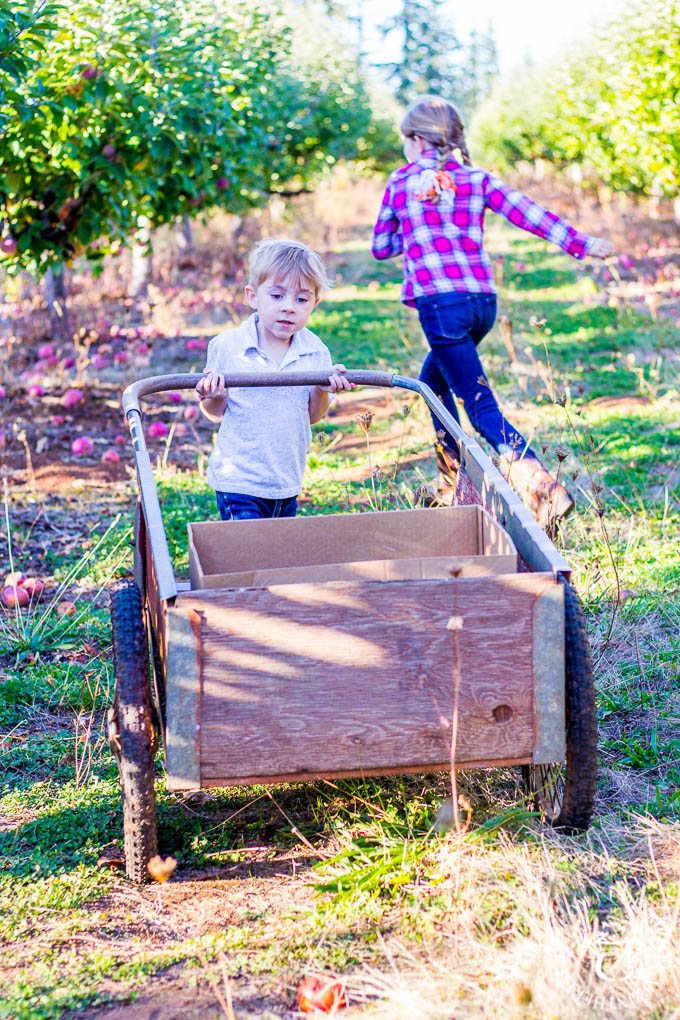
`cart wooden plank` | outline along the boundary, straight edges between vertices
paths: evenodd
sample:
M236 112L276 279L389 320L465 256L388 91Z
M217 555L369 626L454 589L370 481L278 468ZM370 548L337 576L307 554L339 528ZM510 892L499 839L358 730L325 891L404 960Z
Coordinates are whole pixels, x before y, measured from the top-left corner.
M536 654L535 647L552 642L556 613L534 610L546 593L553 603L560 587L548 573L445 580L295 584L229 591L198 591L179 595L173 613L195 612L200 620L200 676L194 681L200 701L200 782L201 786L342 775L416 771L448 766L456 677L459 673L457 766L533 762L536 730L541 730L542 754L550 754L550 733L536 716L534 686L542 684L547 705L551 685L564 685L550 658ZM187 774L176 756L168 765L170 787L182 789L182 773ZM185 671L180 680L184 688L192 684ZM168 689L177 681L168 673ZM563 732L563 715L556 730Z

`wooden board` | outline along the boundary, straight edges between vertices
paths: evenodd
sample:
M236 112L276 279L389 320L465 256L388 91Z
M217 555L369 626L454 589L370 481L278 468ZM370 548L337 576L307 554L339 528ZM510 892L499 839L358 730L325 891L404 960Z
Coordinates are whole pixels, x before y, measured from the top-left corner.
M177 596L176 611L195 611L200 621L200 784L210 785L398 771L422 771L448 764L457 672L460 679L456 765L532 762L534 744L534 669L543 661L534 655L534 642L549 643L552 635L539 625L542 618L554 627L554 616L544 613L533 619L536 601L558 588L551 574L525 574L486 578L384 582L328 582L222 592L193 592Z

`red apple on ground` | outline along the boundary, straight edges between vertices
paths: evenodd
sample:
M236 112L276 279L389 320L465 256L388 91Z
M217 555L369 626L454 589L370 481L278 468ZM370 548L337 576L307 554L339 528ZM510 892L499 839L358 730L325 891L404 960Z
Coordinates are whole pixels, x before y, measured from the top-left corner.
M59 615L72 617L76 612L76 607L74 603L70 601L65 601L60 603L57 607L57 612Z
M103 453L101 459L102 463L116 463L120 461L119 454L112 447Z
M72 442L71 447L73 453L80 456L93 454L94 446L92 439L86 436L78 438Z
M169 432L169 428L164 422L156 421L151 423L148 429L148 436L155 438L167 436Z
M297 999L299 1009L303 1012L334 1012L339 1008L346 1006L347 1002L343 983L339 979L323 974L308 974L298 988Z
M62 405L67 408L70 408L75 406L82 402L84 398L83 392L79 389L74 388L66 391L62 398Z
M26 579L26 576L23 572L15 571L10 573L5 577L4 586L21 586Z
M30 577L25 579L21 586L21 587L28 592L30 599L37 601L42 595L44 588L43 582L37 578L34 577Z
M27 606L30 600L30 595L23 587L11 586L5 586L2 591L2 597L4 602L8 607L12 608L16 606Z

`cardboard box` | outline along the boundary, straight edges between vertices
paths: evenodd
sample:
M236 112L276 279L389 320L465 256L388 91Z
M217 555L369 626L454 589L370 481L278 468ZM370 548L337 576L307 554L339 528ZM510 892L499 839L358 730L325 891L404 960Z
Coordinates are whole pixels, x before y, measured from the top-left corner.
M517 557L515 546L500 526L479 506L456 507L259 520L194 522L188 524L191 589L262 587L277 584L341 580L386 581L516 573Z

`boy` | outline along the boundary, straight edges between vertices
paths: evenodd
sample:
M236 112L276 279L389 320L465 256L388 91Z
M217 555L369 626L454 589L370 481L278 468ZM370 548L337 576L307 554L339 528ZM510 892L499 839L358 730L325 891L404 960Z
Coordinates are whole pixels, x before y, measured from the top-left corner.
M250 277L244 293L253 313L240 327L225 330L210 341L207 354L206 373L197 385L202 413L211 421L221 423L207 473L208 482L216 491L218 509L223 520L282 517L295 517L311 434L310 424L320 420L328 409L331 393L356 388L344 376L345 366L333 364L328 348L305 325L329 282L321 256L302 243L285 240L266 239L255 245L250 258ZM239 387L229 391L223 379L231 373L296 373L304 371L329 373L329 386Z

